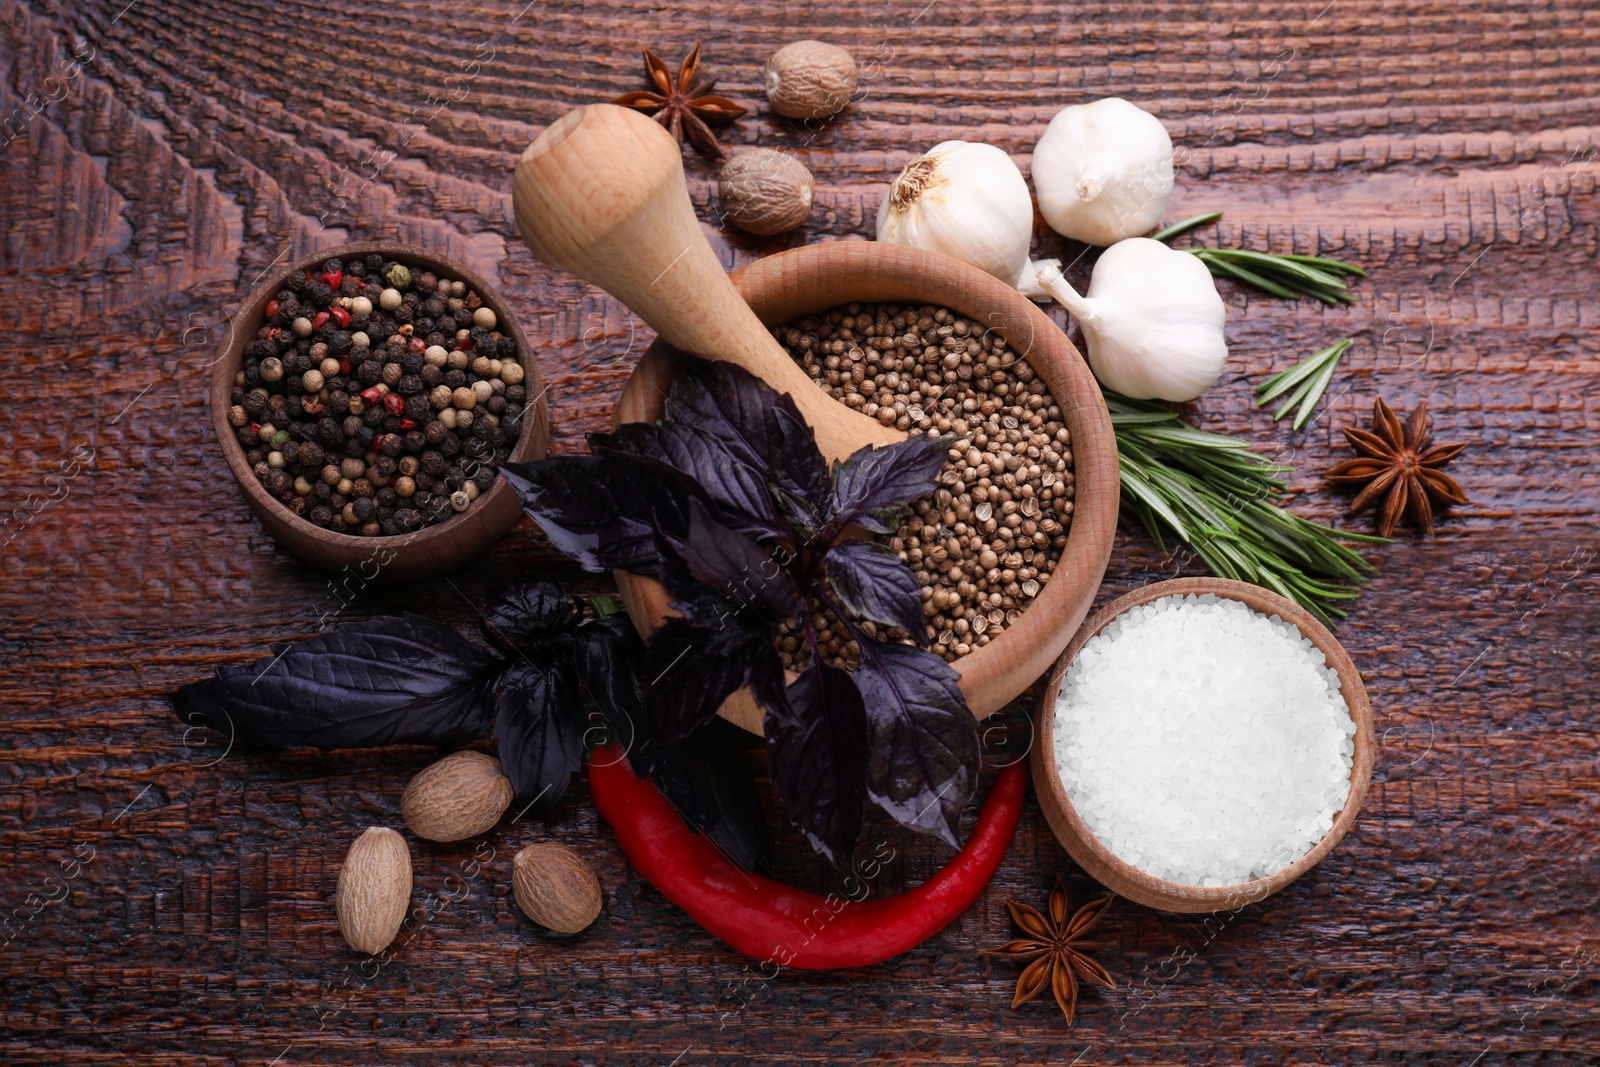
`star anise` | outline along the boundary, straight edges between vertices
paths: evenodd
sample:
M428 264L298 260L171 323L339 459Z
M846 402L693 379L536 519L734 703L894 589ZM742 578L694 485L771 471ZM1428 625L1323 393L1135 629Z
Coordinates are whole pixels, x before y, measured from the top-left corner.
M709 94L718 79L695 80L702 49L698 43L682 64L675 80L671 75L667 64L648 47L643 50L648 75L660 91L637 91L612 99L612 104L633 108L656 118L680 143L687 138L699 152L714 160L723 158L723 151L710 127L728 124L745 114L747 110L725 97Z
M1426 535L1432 535L1434 508L1469 502L1457 481L1439 470L1466 449L1466 444L1433 445L1424 400L1403 424L1381 397L1375 401L1372 432L1346 426L1342 432L1359 456L1330 468L1324 477L1332 487L1361 489L1350 503L1349 514L1359 513L1383 498L1377 517L1380 536L1390 537L1403 514Z
M1048 901L1048 918L1033 907L1014 900L1006 902L1014 923L1026 935L987 952L1028 964L1019 977L1012 1003L1013 1008L1033 1000L1049 986L1069 1025L1073 1019L1081 982L1114 989L1115 983L1106 969L1083 953L1079 940L1104 916L1114 898L1109 896L1084 906L1068 920L1066 891L1059 875Z

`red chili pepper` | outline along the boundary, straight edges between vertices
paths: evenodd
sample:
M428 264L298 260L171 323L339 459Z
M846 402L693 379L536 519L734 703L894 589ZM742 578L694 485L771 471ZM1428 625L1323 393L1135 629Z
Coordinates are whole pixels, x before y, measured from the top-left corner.
M342 283L343 277L343 271L324 272L321 277L323 281L327 284L337 293Z
M966 846L943 869L922 885L897 896L857 902L842 897L813 895L737 867L706 836L693 833L657 788L633 774L619 745L595 751L588 771L594 806L611 826L624 853L639 873L710 933L746 955L788 967L811 970L860 967L875 964L913 948L944 928L977 900L994 875L1013 838L1020 816L1026 767L1021 761L1002 770L984 805Z
M329 313L338 324L341 329L348 327L350 320L350 315L344 308L336 306L329 309Z
M276 298L268 301L265 309L265 313L268 318L276 316L280 309L280 303Z
M326 323L330 316L328 311L318 311L313 320L313 329L321 329Z
M392 415L398 416L405 410L405 401L403 397L397 393L390 392L384 395L382 402L386 410Z

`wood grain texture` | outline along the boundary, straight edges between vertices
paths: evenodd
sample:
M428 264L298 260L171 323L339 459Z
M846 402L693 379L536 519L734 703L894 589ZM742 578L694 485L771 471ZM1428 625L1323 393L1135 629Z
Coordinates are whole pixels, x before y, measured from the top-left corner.
M179 4L0 0L0 437L0 706L7 748L0 797L0 1060L14 1064L445 1064L874 1061L929 1063L1563 1064L1592 1062L1600 1043L1600 740L1594 727L1600 604L1600 306L1596 294L1600 23L1583 0L1274 5L1233 0L1139 4L586 3L344 6L285 0ZM390 961L364 969L340 942L330 896L339 858L365 824L396 824L403 784L434 756L422 750L275 757L199 744L164 700L171 687L343 618L414 610L470 627L493 582L547 564L590 590L524 523L484 559L441 580L343 589L282 554L246 510L206 429L204 370L231 310L270 264L342 240L404 240L435 247L485 276L516 308L550 388L555 451L600 428L649 333L599 291L534 263L510 223L509 179L519 151L564 110L642 87L641 44L675 62L701 38L720 91L753 107L727 142L795 149L818 178L813 223L790 238L750 239L720 227L711 169L686 154L692 201L728 268L792 244L866 237L887 182L917 152L950 136L994 142L1027 166L1032 143L1062 104L1120 94L1161 115L1183 163L1168 218L1225 207L1218 241L1345 255L1371 270L1352 309L1284 304L1225 287L1233 359L1194 415L1293 459L1299 508L1332 519L1342 506L1316 478L1379 393L1403 410L1426 397L1440 438L1474 443L1452 468L1476 503L1443 521L1438 538L1375 550L1382 573L1338 635L1365 674L1381 751L1361 819L1326 861L1280 894L1233 916L1179 918L1120 903L1097 931L1118 991L1086 995L1070 1032L1047 1005L1008 1009L1015 972L976 951L1009 937L1003 899L1041 900L1059 870L1078 904L1100 890L1068 861L1031 802L1014 849L982 904L916 952L859 973L764 976L702 933L632 875L579 788L554 816L508 824L481 846L415 844L417 917ZM862 98L835 121L806 128L760 107L759 66L777 46L803 36L842 43L862 61ZM607 897L600 921L572 939L538 933L509 900L510 856L536 839L566 842L597 866ZM1357 339L1322 416L1296 436L1247 404L1259 377L1346 335ZM1123 527L1099 601L1198 567ZM936 870L945 852L873 824L896 851L877 888L894 892ZM823 867L792 848L778 875L817 888L830 884ZM1079 255L1040 227L1036 250Z

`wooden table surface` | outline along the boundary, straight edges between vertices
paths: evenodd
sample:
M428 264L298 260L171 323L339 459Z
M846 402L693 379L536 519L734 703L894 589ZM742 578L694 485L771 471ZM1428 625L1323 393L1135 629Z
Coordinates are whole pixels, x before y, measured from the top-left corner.
M1518 3L1020 3L486 4L0 0L0 392L0 703L6 752L0 792L0 1059L9 1064L676 1064L775 1061L1562 1064L1600 1060L1600 746L1595 727L1600 605L1600 369L1596 136L1600 110L1600 20L1583 0ZM415 240L458 257L501 287L536 342L561 451L600 426L648 332L606 295L533 262L509 223L508 180L519 149L565 109L642 87L638 48L652 44L674 64L698 40L724 92L751 107L727 141L795 149L819 183L811 226L787 238L754 240L720 228L711 167L686 156L693 199L730 267L797 243L869 237L885 185L912 155L948 137L988 141L1027 161L1045 122L1064 104L1120 94L1163 118L1183 163L1168 219L1223 207L1222 239L1252 247L1338 254L1371 271L1350 309L1265 300L1226 285L1232 360L1195 417L1292 459L1303 511L1332 520L1342 504L1318 479L1379 394L1403 411L1426 399L1440 438L1473 444L1452 468L1473 499L1426 541L1408 535L1372 554L1382 571L1339 634L1365 673L1382 741L1376 776L1356 829L1322 865L1282 894L1233 916L1179 918L1120 902L1100 929L1116 992L1089 992L1070 1031L1048 1001L1010 1009L1015 969L978 953L1009 936L1004 899L1040 901L1059 871L1077 904L1099 892L1053 840L1030 796L1017 842L984 900L917 951L860 972L762 976L635 877L579 786L553 817L505 824L477 846L414 846L417 920L383 965L367 965L339 940L331 895L340 858L361 826L399 823L398 794L429 751L276 757L203 743L172 716L170 689L337 620L413 610L467 626L497 580L537 567L577 579L525 522L486 558L440 580L362 589L350 603L269 541L230 481L204 411L204 369L241 294L276 261L349 239ZM603 918L575 939L541 934L508 899L508 859L523 842L566 841L594 862L607 890ZM847 45L862 64L861 98L836 121L809 130L766 112L759 65L780 44L809 35ZM1248 406L1261 376L1346 335L1357 342L1321 416L1301 435ZM1124 525L1100 600L1195 567ZM917 884L948 857L943 847L896 834L882 893ZM778 874L820 888L828 872L791 849ZM1078 255L1040 225L1038 250Z

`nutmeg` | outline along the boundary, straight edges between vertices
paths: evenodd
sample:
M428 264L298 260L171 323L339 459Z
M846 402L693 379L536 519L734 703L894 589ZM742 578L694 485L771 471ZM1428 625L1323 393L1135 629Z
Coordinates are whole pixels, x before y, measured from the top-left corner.
M740 152L723 166L719 175L719 197L728 221L751 234L770 235L788 231L804 223L810 212L814 190L814 180L808 169L794 156L770 149L757 148Z
M552 930L563 933L577 933L592 924L602 909L602 896L599 880L590 865L571 849L552 841L527 846L518 852L513 861L513 894L521 910L532 920Z
M769 103L778 114L796 119L819 119L834 115L847 104L857 88L856 65L848 52L837 46L814 40L804 40L785 45L768 60L764 74Z
M498 759L481 752L466 750L451 754L425 768L408 784L401 801L402 815L408 827L421 838L442 842L460 841L484 833L498 822L513 800L513 789ZM397 496L411 496L416 490L410 477L400 477L395 484L412 483L406 491L396 488Z

